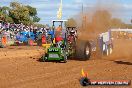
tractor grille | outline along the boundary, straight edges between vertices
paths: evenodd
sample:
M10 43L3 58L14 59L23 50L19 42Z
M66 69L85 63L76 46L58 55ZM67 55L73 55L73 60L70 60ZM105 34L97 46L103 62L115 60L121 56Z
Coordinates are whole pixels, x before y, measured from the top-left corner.
M57 54L49 54L49 58L59 58L59 55Z
M49 48L48 51L51 52L57 52L61 49L55 48Z

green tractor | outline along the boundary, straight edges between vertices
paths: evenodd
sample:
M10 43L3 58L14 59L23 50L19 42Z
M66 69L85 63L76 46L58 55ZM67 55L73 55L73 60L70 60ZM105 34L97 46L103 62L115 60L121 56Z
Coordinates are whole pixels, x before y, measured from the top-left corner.
M52 44L45 44L44 47L46 48L46 52L44 56L43 54L42 60L45 61L62 61L66 63L67 61L68 54L67 49L67 41L66 37L67 39L66 34L64 31L63 36L63 38L61 34L61 37L59 36L56 37L55 29L55 23L61 23L60 27L61 26L62 27L64 22L66 22L66 20L54 20L52 21L53 23L53 31L54 35L52 36L55 36L55 37L50 40L52 40Z
M60 26L63 27L63 23L67 22L65 21L67 20L53 20L52 23L53 21L53 25L54 37L55 35L54 39L50 39L52 40L52 44L46 44L44 45L46 49L46 51L42 58L42 59L44 62L47 61L62 61L66 63L68 58L72 56L74 56L76 58L80 58L82 60L88 60L90 58L91 54L91 46L89 42L87 41L83 41L78 39L76 35L77 32L76 27L67 27L64 29L62 29L61 37L57 37L56 34L55 27L55 23L60 23Z
M43 61L64 61L66 64L67 60L67 56L68 56L65 44L64 45L64 41L59 42L58 44L54 44L50 46L47 50L47 51L43 57Z

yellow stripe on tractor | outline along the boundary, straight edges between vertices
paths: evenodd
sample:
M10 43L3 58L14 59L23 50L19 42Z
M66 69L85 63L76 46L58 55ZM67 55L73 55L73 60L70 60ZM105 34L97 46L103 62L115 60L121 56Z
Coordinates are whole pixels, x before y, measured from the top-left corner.
M45 49L46 54L47 53L47 49L52 45L50 44L42 44L42 45Z
M42 44L42 48L43 46L46 50L45 50L47 54L47 50L49 47L50 49L50 47L52 44ZM55 43L55 39L54 37L53 44L56 44Z

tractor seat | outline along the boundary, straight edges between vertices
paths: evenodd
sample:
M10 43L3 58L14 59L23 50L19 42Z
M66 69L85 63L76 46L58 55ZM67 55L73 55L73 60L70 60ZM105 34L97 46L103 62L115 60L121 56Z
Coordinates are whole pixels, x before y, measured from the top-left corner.
M56 43L63 40L63 38L61 37L56 37L55 40Z

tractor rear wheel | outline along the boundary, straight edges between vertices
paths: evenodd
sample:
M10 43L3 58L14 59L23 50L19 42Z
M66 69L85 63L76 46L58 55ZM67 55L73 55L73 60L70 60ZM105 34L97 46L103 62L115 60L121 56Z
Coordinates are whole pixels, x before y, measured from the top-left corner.
M80 40L76 42L76 47L75 54L76 58L79 58L83 60L89 60L91 55L91 46L89 42L87 41L80 41Z

